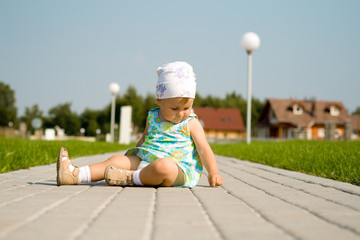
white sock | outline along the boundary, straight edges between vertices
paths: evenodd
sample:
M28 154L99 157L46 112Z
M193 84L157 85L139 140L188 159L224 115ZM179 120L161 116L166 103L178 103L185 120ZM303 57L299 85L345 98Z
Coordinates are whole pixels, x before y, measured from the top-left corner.
M87 183L91 182L91 175L90 171L89 166L79 167L80 172L78 177L78 181L79 185L81 183Z
M141 170L136 170L133 174L133 181L135 185L139 186L143 186L145 185L141 182L140 178L140 174Z

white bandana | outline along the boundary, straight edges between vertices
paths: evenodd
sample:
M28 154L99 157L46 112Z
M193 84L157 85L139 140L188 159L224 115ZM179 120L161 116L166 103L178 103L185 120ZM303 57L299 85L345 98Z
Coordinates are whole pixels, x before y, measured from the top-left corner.
M189 98L195 98L196 90L196 81L195 83L196 78L192 66L185 62L175 62L171 63L165 64L157 68L158 80L156 87L156 99L163 99L180 97Z

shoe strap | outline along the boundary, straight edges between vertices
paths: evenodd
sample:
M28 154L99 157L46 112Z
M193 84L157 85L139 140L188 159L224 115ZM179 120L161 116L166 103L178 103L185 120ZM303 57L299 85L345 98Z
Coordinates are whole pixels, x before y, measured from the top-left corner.
M76 177L77 176L79 175L80 171L78 167L74 165L72 166L74 166L74 170L72 171L72 175Z

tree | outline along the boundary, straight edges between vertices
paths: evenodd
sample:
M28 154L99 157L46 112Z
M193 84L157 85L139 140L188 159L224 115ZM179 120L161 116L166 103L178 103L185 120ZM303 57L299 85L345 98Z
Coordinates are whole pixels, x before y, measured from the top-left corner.
M99 112L97 118L97 122L101 131L101 133L109 133L110 131L110 113L111 109L110 104L109 106L100 111Z
M49 114L53 121L53 126L59 126L59 127L64 129L66 134L69 135L76 135L79 133L80 127L81 126L80 119L77 114L71 111L70 106L71 108L71 103L63 103L65 104L60 104L54 107L49 110Z
M2 82L0 82L0 126L8 126L9 122L15 122L17 114L17 110L15 106L15 99L14 92L10 87L10 86Z
M32 131L34 130L32 126L32 120L35 118L39 118L43 120L43 112L39 110L39 108L37 104L36 104L31 107L32 108L26 107L25 110L25 116L21 117L21 120L26 123L27 127L30 131Z
M158 107L156 103L155 95L153 94L148 93L144 100L144 103L145 115L143 119L143 121L139 127L140 131L143 131L145 128L146 124L147 114L151 108L152 109Z
M251 124L252 134L255 136L257 136L257 132L258 128L256 127L258 123L259 118L262 111L265 106L266 102L264 101L260 101L259 99L253 98L252 99L252 107L251 120Z
M100 129L98 122L99 114L100 116L100 111L99 111L87 109L81 114L80 118L81 122L81 127L85 128L85 134L88 136L96 136L96 130L99 129Z
M223 100L217 97L212 97L214 96L209 95L204 98L202 97L198 94L196 94L194 103L194 107L216 107L214 108L224 107L223 104L224 103Z
M137 94L136 88L130 85L123 96L116 98L115 121L118 124L120 120L120 115L121 107L128 105L132 106L132 122L137 129L143 131L145 127L145 120L147 116L146 114L147 110L146 108L147 104L141 96ZM107 134L110 130L111 106L111 104L109 104L100 112L97 120L98 124L102 127L102 132Z
M358 106L354 112L353 111L352 115L360 115L360 106Z
M111 103L101 110L96 110L86 109L80 116L78 116L70 110L71 103L64 103L66 104L61 104L49 110L50 117L46 118L42 116L43 122L43 127L52 128L57 125L65 129L66 134L71 135L77 135L81 127L86 128L86 136L96 136L96 129L100 129L102 134L110 132ZM144 98L140 95L138 95L136 90L133 86L129 86L125 93L120 97L119 95L116 99L115 122L119 124L120 111L121 107L127 105L132 106L132 121L134 125L134 129L141 132L145 129L147 114L150 109L157 107L154 94L149 94ZM239 94L234 93L227 94L225 98L214 97L209 95L204 98L198 94L196 94L196 99L194 102L194 107L236 108L239 109L245 124L246 124L246 115L247 107L246 100ZM253 97L252 102L252 129L255 129L257 122L259 116L265 103ZM31 116L31 120L34 116L39 117L43 113L37 109L37 104L30 109L27 108L27 115Z
M138 95L135 87L131 86L129 86L126 92L123 97L122 102L122 106L124 105L128 105L132 106L132 120L133 124L143 130L144 128L143 123L146 116L144 101L142 97L143 96Z
M239 93L238 95L234 92L230 94L227 94L225 98L225 103L226 107L231 108L236 108L240 110L241 115L245 125L246 123L247 106L247 102Z

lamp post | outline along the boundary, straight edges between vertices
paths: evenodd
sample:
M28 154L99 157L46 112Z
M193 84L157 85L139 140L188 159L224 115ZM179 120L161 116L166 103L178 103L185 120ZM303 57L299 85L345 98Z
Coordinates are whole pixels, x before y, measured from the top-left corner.
M115 104L116 96L120 89L120 86L116 83L111 83L109 87L109 92L111 93L112 97L111 115L110 132L110 142L114 143L114 131L115 113Z
M247 109L247 122L246 126L247 132L246 134L247 138L247 144L250 144L251 140L251 98L252 78L252 52L258 48L259 48L260 44L260 40L259 36L255 33L251 32L248 32L243 35L241 42L241 45L246 51L248 55L248 78Z

